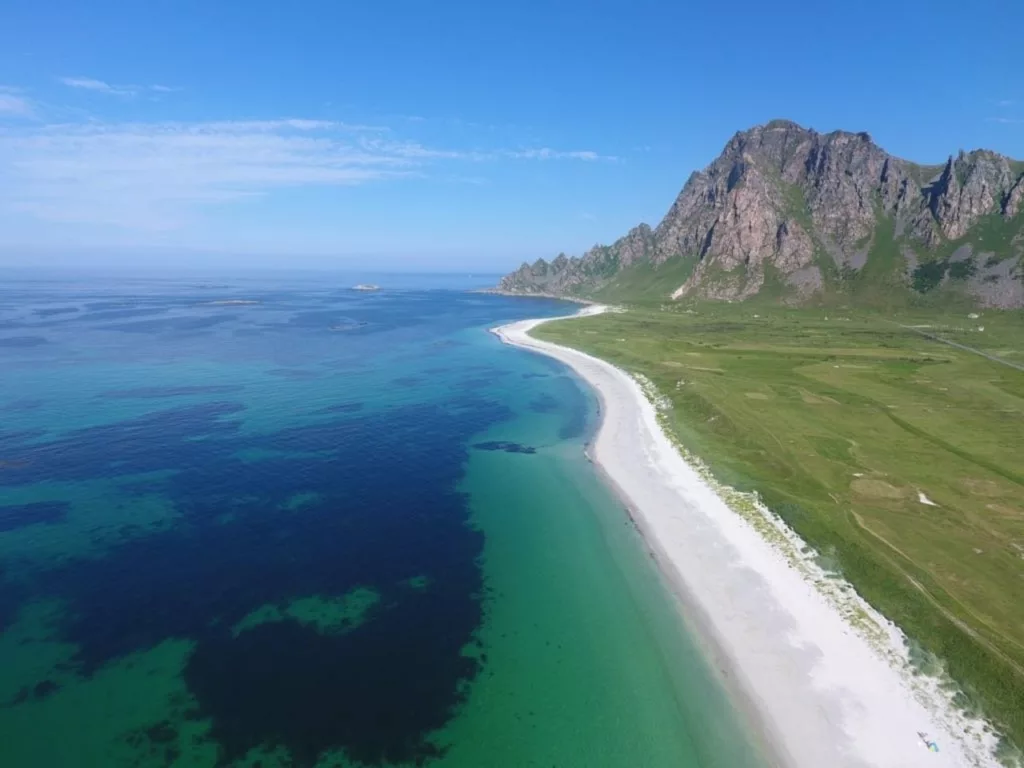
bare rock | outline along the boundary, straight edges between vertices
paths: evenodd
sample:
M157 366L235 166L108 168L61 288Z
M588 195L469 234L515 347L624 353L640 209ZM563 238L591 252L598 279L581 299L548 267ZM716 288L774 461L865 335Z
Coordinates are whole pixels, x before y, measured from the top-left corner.
M1005 218L1010 219L1016 217L1024 208L1024 174L1022 174L1008 193L1002 207L1002 213Z
M825 284L820 270L817 266L811 265L797 270L785 276L786 283L796 290L798 298L805 298L820 292Z
M986 150L978 150L967 154L960 152L956 158L950 157L940 179L930 190L929 207L945 237L952 240L960 239L984 215L998 211L1003 197L1011 185L1011 173L1008 158Z
M978 301L981 306L1006 309L1024 306L1024 283L1022 271L1024 264L1019 256L1001 260L997 262L985 259L986 254L982 254L983 266L969 279L968 290Z
M741 300L759 292L770 265L799 298L830 288L817 259L830 257L842 271L863 269L871 257L871 244L877 241L879 223L887 218L907 263L908 278L917 267L916 248L922 252L958 245L949 264L971 257L970 245L981 221L994 215L1008 222L1024 210L1024 178L1017 163L986 149L959 153L941 166L920 166L885 153L867 134L838 131L822 134L785 120L776 120L734 135L711 165L692 174L656 229L641 225L609 246L598 245L576 259L561 255L549 264L542 260L522 267L502 280L500 287L508 291L585 294L608 284L623 270L646 262L657 269L672 260L685 259L694 263L690 277L670 295ZM1001 273L990 275L989 284L1016 278Z

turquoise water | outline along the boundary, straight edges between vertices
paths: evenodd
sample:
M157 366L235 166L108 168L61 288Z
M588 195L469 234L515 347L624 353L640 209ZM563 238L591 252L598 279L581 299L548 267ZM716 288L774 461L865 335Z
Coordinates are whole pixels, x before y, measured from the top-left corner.
M558 363L501 345L486 328L512 319L565 313L565 304L426 289L422 280L393 278L380 293L360 294L328 281L250 279L201 284L186 280L14 280L0 290L0 723L0 764L7 766L755 766L761 764L718 681L701 657L626 514L602 485L582 453L597 411L586 389Z

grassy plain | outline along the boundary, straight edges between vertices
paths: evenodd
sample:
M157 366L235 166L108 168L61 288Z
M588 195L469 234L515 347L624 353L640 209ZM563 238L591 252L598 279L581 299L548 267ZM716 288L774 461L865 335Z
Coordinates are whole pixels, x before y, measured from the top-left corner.
M920 329L1018 365L1024 364L1024 313L985 313L980 317L909 311L896 316L830 309L788 309L743 305L649 306L628 311L546 324L533 332L539 337L584 350L651 379L673 402L671 423L681 442L707 462L719 479L739 489L754 490L889 618L894 619L923 650L922 659L940 658L965 692L964 705L979 704L1017 746L1024 746L1024 371L919 334Z

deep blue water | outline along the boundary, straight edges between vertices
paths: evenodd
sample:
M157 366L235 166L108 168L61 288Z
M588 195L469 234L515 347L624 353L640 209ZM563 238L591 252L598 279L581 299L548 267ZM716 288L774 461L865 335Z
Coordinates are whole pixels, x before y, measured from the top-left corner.
M474 436L513 416L494 388L535 387L534 412L558 414L561 438L583 433L588 403L555 365L531 356L497 356L485 328L514 318L565 313L567 305L406 286L360 294L329 278L200 282L165 279L8 280L0 287L0 629L33 637L19 646L18 664L0 682L0 707L34 707L119 666L132 671L136 658L172 638L191 644L180 674L186 693L168 694L165 681L152 679L152 695L172 702L163 719L117 738L140 754L138 765L189 764L181 746L184 724L201 721L223 764L268 744L285 748L296 765L311 765L333 749L364 765L426 761L440 752L429 736L450 719L485 660L463 652L481 626L485 591L481 570L482 538L458 485ZM250 620L254 612L313 596L327 613L360 593L372 595L368 606L334 620L338 631L324 631L326 619ZM530 453L532 446L477 443L476 449ZM49 606L42 628L27 629L32 606ZM38 715L41 739L62 725ZM31 750L8 754L8 765L31 759Z

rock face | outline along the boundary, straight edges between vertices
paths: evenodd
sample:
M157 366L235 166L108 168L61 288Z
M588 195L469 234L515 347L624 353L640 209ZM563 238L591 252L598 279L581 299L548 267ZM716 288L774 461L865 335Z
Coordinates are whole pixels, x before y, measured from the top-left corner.
M887 288L924 293L947 284L988 305L1019 306L1024 220L1024 164L986 150L960 153L941 166L922 166L887 154L865 133L834 132L822 134L780 119L735 135L712 165L692 175L657 228L640 225L609 246L597 246L580 257L539 260L503 278L499 287L505 291L623 297L647 283L660 298L695 297L739 301L768 290L787 301L809 300L828 291L841 292L876 283ZM952 254L966 244L977 254L988 251L985 262L953 268ZM987 262L984 291L975 278Z

